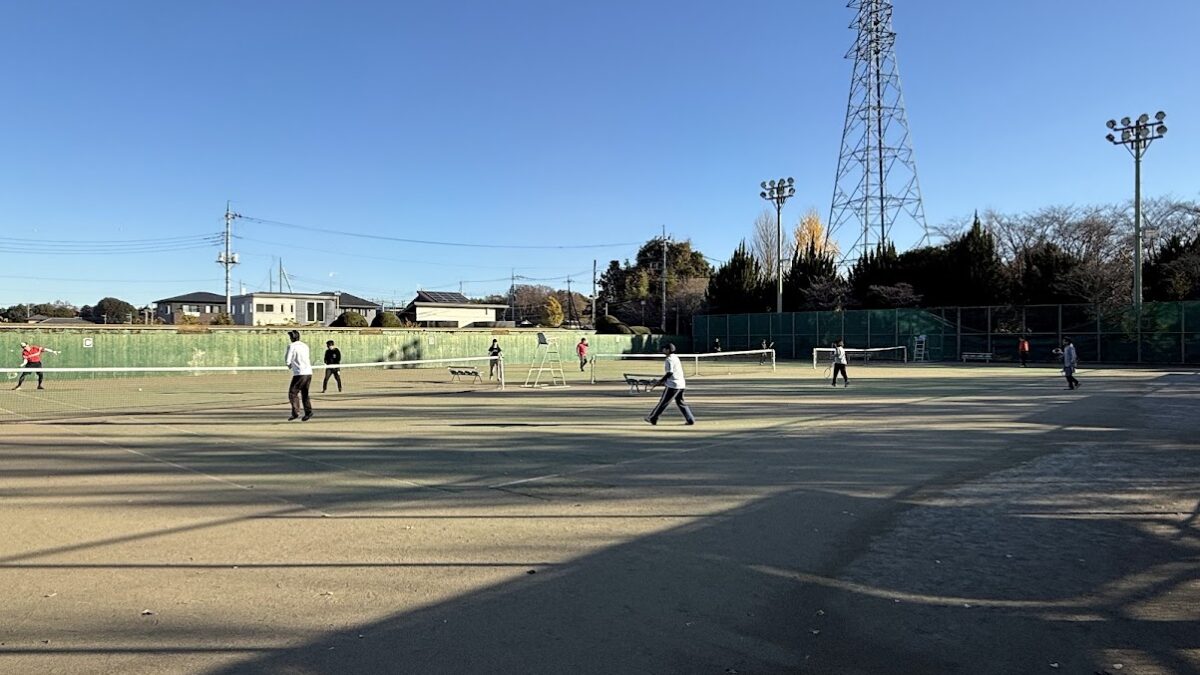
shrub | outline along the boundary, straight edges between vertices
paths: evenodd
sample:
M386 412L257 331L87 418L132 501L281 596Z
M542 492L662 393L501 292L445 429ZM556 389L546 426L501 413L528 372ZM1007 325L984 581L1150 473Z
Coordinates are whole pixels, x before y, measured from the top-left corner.
M180 313L175 316L175 325L199 325L200 323L199 318L193 315Z
M372 327L394 328L401 327L402 323L400 319L395 313L388 311L384 311L378 313L371 323Z
M356 312L346 311L337 317L330 325L332 327L348 327L359 328L368 327L369 323L364 316Z
M228 313L222 311L211 318L210 325L233 325L234 323L232 319Z
M630 326L629 328L632 334L639 335L650 335L651 333L650 329L644 326Z
M632 332L625 324L615 317L611 315L602 315L597 322L596 329L597 334L631 334Z

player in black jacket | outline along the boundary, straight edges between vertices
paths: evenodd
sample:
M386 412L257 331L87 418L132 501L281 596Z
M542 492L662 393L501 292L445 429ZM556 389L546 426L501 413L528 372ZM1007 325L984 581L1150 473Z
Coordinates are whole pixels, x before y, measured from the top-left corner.
M340 369L336 367L341 361L341 353L339 349L335 347L334 341L330 340L326 342L327 348L325 352L323 362L327 366L322 386L322 393L325 393L331 375L336 380L339 392L342 392L342 380L340 376Z

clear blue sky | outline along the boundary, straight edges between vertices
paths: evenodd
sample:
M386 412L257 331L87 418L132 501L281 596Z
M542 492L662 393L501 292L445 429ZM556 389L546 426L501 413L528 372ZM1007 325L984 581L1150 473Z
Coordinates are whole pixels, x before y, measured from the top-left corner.
M204 1L4 2L0 7L5 36L0 45L0 235L4 250L0 305L61 299L84 305L111 294L139 305L192 290L224 291L216 246L171 251L143 243L139 252L93 255L66 252L87 247L64 242L185 238L220 232L226 199L246 216L307 226L405 238L508 245L584 245L646 241L665 227L715 259L727 258L761 209L759 180L795 175L799 193L785 208L790 221L810 207L828 213L850 79L851 12L838 0L575 3L550 0L415 2ZM988 207L1014 213L1053 204L1115 202L1132 196L1132 160L1104 141L1105 119L1164 109L1171 132L1150 150L1144 174L1147 195L1200 196L1200 91L1194 69L1200 2L1167 0L1146 7L1109 0L1002 1L896 0L897 49L928 221L934 226ZM542 279L574 274L588 292L592 261L631 257L637 246L549 251L446 247L343 237L237 221L235 284L265 290L270 269L281 256L297 290L336 290L406 302L418 286L503 293L511 273ZM11 239L44 239L57 254L34 253Z

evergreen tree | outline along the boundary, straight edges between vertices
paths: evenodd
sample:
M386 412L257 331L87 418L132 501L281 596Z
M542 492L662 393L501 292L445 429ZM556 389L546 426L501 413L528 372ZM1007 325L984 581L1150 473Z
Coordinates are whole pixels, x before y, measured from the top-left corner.
M836 265L833 252L819 249L817 241L811 239L803 249L798 249L784 278L784 311L799 311L808 308L807 292L815 284L833 279L837 276Z
M743 240L728 261L709 279L707 291L707 300L710 312L727 314L764 312L771 310L771 303L768 299L769 291L768 282L764 282L761 267L755 257L751 254Z
M1143 268L1143 279L1145 299L1149 301L1179 301L1200 299L1200 234L1188 241L1177 235L1173 235L1159 248L1150 255Z

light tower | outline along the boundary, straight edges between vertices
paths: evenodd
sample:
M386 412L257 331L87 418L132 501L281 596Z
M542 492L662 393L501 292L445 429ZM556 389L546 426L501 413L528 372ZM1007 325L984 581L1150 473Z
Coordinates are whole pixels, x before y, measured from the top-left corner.
M1141 306L1143 298L1142 269L1143 265L1143 236L1141 212L1141 164L1144 154L1152 142L1165 136L1167 129L1164 123L1166 112L1158 111L1152 123L1149 115L1144 113L1134 121L1127 117L1122 118L1119 126L1116 120L1110 120L1105 124L1113 133L1107 134L1106 139L1115 145L1125 145L1135 160L1134 224L1134 235L1133 305Z
M857 29L857 39L845 58L855 60L826 237L854 237L854 245L844 248L846 260L853 260L887 241L894 241L893 232L918 246L927 243L929 236L917 175L894 46L896 37L892 29L892 0L851 0L847 6L857 12L851 27Z

